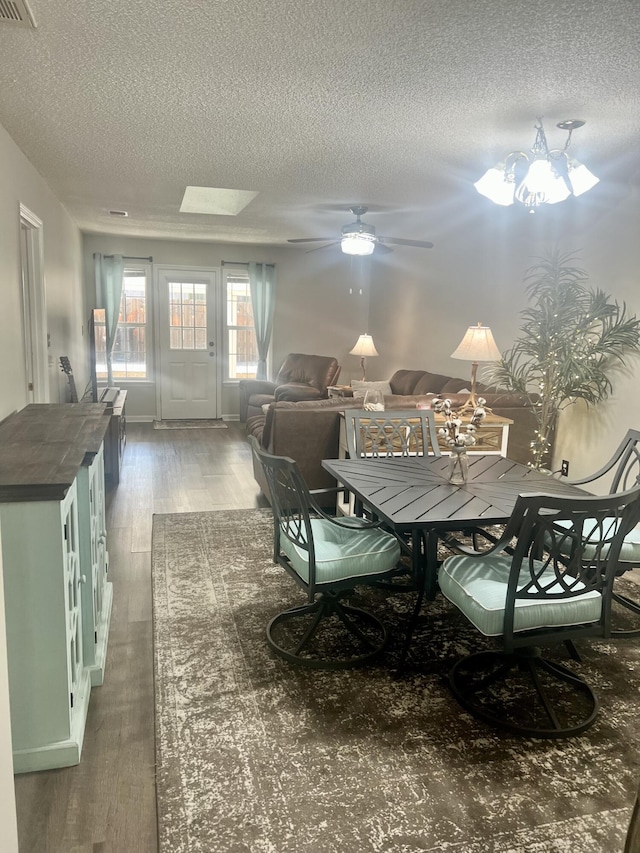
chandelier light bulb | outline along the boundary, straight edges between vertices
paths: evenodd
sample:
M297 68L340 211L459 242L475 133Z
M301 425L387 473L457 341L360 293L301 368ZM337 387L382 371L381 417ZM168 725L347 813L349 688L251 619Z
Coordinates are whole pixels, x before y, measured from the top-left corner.
M584 124L581 120L573 119L557 124L560 129L568 131L568 136L563 149L549 149L541 119L536 127L536 137L529 154L522 151L514 151L508 154L502 162L487 170L474 186L478 192L497 204L509 207L517 200L532 212L542 204L554 204L566 200L570 195L579 196L600 182L584 165L568 157L566 152L570 142L572 131Z
M525 178L515 192L516 199L527 206L532 207L545 203L552 204L565 200L571 193L565 182L556 172L552 163L546 159L535 159L530 165Z
M474 185L478 192L482 194L498 205L508 206L514 204L514 181L510 180L505 170L504 164L500 164L487 170L485 173Z
M587 167L575 160L569 160L569 176L573 190L574 197L582 194L595 186L600 181L597 177L591 173Z

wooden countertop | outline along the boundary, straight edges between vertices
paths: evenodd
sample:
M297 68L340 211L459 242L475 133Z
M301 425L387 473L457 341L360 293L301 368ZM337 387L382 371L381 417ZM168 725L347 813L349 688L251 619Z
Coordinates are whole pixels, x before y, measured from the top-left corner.
M82 466L91 464L103 441L111 419L104 404L79 403L75 404L31 404L6 418L0 425L0 502L51 500L62 500Z

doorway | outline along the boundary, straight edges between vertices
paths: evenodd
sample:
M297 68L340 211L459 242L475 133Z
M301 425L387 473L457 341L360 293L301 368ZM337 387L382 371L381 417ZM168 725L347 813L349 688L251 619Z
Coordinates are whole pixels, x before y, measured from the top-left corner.
M220 406L219 348L217 344L221 338L218 277L217 271L191 268L160 268L157 275L158 333L159 356L158 361L159 417L164 420L179 419L217 419Z
M28 403L45 403L49 401L48 359L48 346L46 324L46 306L43 267L43 222L31 211L20 203L20 260L23 327L22 331L25 378L26 387L25 394Z

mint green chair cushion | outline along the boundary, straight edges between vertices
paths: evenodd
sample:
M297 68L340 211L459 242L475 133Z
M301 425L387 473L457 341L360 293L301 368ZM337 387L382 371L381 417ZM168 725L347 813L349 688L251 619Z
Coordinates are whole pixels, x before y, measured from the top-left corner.
M487 636L498 636L503 634L503 628L507 586L511 565L511 558L490 555L486 558L453 556L446 559L439 570L438 581L442 593L463 612L481 633ZM514 632L545 627L559 627L599 621L601 611L601 594L593 590L581 595L559 600L547 599L515 600ZM541 577L541 583L548 582L556 576L553 570L546 570ZM522 585L530 581L529 569L526 565L521 572ZM550 586L549 594L555 590ZM558 584L557 591L562 591Z
M640 565L640 524L629 532L624 539L619 558L619 562L626 563L632 563ZM584 524L583 530L589 535L589 531L593 531L593 537L588 536L586 541L600 542L601 537L597 529L594 530L596 523L594 519L587 519ZM585 557L590 560L593 557L595 549L587 547L585 550ZM569 523L560 521L556 523L558 527L566 527ZM602 558L606 558L607 549L603 548L600 552ZM605 530L607 537L612 536L615 531ZM567 553L569 549L569 543L567 540ZM617 526L618 522L611 522Z
M349 529L339 526L325 519L320 518L311 520L315 550L316 566L316 584L322 584L338 580L356 579L361 576L386 573L395 566L400 556L400 547L395 537L377 528L364 529L360 528L361 520L355 518L349 520ZM283 534L281 538L281 547L295 570L305 582L309 582L308 552L293 543ZM348 519L339 519L344 523Z

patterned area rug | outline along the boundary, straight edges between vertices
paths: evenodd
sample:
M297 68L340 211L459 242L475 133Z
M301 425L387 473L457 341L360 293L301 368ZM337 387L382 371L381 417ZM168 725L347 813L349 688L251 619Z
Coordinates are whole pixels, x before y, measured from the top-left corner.
M557 741L536 741L500 733L466 715L451 696L444 677L452 660L480 647L478 635L442 597L425 606L404 677L393 675L414 594L366 590L359 599L394 630L390 648L376 664L360 670L325 672L299 669L275 657L265 641L265 626L273 614L303 600L293 581L271 562L272 522L269 509L155 515L152 554L155 651L158 815L161 853L412 853L417 850L456 853L608 853L622 849L640 772L640 728L637 717L640 694L640 641L580 642L581 664L570 663L595 687L602 705L597 722L581 737Z
M222 429L226 429L227 425L223 422L219 420L195 419L191 420L175 420L153 421L153 429L169 429L173 430L180 429L212 429L217 428Z

